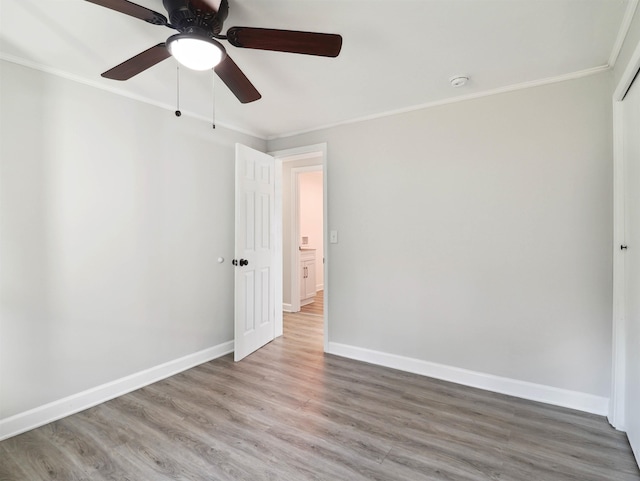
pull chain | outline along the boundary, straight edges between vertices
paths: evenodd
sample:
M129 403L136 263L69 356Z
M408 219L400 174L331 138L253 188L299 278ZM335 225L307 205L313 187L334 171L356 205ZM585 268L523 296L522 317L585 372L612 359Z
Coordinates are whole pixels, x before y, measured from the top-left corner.
M180 69L178 64L177 67L177 83L176 81L177 89L177 102L176 100L177 107L177 111L176 109L175 114L178 118L182 115L180 109Z

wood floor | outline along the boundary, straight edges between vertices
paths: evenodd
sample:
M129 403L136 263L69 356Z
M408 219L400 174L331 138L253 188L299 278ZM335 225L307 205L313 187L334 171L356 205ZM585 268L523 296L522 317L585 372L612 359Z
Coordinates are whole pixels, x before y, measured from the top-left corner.
M534 481L589 481L640 480L639 473L624 435L612 429L604 418L478 390L324 354L322 350L322 318L316 314L286 314L285 334L238 364L229 355L85 411L0 443L0 481L75 480L125 480L134 481L199 480L302 481L307 480L456 481L489 480Z
M324 291L318 291L312 303L306 305L301 307L301 313L306 314L310 314L323 315L324 309Z

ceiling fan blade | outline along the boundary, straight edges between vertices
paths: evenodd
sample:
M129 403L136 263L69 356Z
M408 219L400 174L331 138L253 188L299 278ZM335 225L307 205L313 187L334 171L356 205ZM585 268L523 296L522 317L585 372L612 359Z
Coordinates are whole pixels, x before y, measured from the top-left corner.
M170 52L166 47L165 43L161 43L150 48L131 58L111 69L101 74L101 76L107 78L115 80L127 80L171 56Z
M167 18L161 14L154 11L128 1L129 0L85 0L91 3L105 7L131 16L145 21L152 24L169 26Z
M335 34L305 32L247 27L231 27L226 34L230 43L237 47L295 53L331 57L337 57L340 52L342 44L342 36Z
M214 71L238 99L242 103L249 103L260 99L261 95L228 54L223 61L214 67Z

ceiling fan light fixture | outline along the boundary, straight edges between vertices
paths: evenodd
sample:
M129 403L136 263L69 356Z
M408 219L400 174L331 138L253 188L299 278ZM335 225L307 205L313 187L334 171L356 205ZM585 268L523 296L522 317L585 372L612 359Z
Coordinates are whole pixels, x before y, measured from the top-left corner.
M220 43L215 40L205 36L183 33L174 35L167 40L166 44L167 48L173 57L181 64L189 69L201 71L212 69L221 62L226 53L224 48Z

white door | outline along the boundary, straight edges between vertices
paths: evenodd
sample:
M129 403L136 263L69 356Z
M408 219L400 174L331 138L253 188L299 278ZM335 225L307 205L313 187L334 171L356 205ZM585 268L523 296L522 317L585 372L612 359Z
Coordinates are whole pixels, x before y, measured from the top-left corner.
M625 230L624 253L625 291L625 307L624 311L626 330L625 395L625 422L628 437L636 455L640 455L640 81L636 80L623 101L623 132L625 211Z
M236 168L235 265L235 362L240 360L274 339L275 301L275 267L276 258L274 222L275 218L275 161L273 157L240 144L236 144Z

